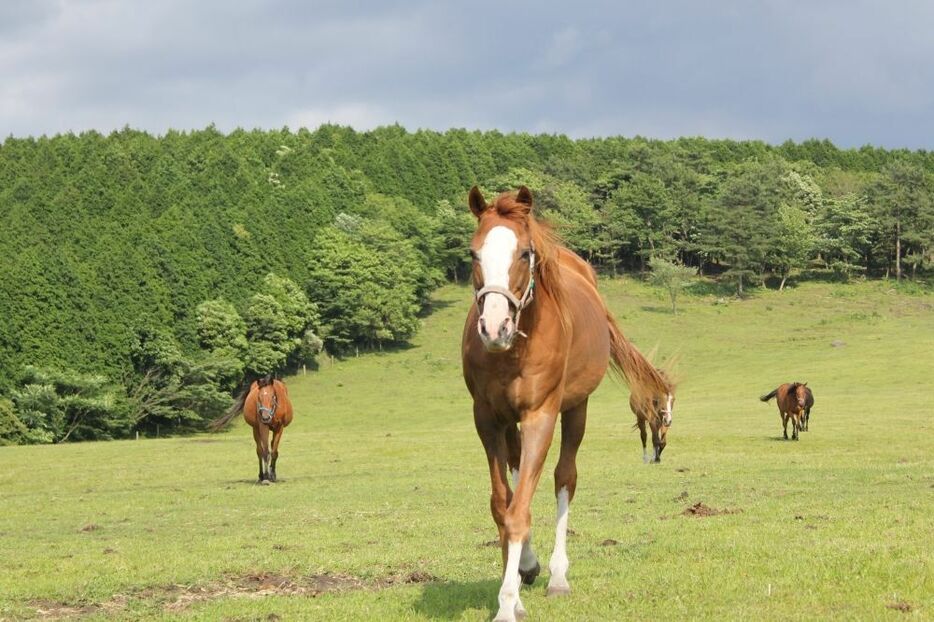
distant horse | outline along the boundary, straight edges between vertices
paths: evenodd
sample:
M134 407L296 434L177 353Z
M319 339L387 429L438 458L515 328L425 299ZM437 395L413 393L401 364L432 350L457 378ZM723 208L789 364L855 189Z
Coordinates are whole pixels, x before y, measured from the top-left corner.
M813 396L805 383L794 382L783 384L768 394L761 397L760 401L767 402L775 396L783 423L784 439L788 439L787 426L788 420L792 421L793 427L792 440L799 440L799 432L802 428L802 422L806 426L809 415L808 395L810 395L810 404L813 405Z
M498 529L504 566L496 620L511 621L526 614L519 595L520 583L531 584L541 569L530 538L530 507L560 413L561 419L561 449L555 473L557 516L555 549L550 561L549 596L570 593L566 544L569 506L577 485L576 455L584 434L588 399L601 381L610 362L631 387L636 404L648 404L654 396L667 392L665 380L622 334L597 292L592 271L584 261L559 244L555 236L532 216L533 202L531 192L523 186L516 194L502 194L490 205L475 186L469 193L469 206L479 223L471 244L475 298L467 317L462 340L463 376L473 399L474 423L488 459L491 484L491 512ZM650 407L644 411L651 420L657 412ZM515 492L511 489L506 470L510 471Z
M264 484L277 481L276 469L279 445L285 428L293 421L293 411L285 384L279 380L267 376L252 383L249 388L227 412L224 416L212 423L212 429L218 429L225 425L238 413L242 411L244 419L252 428L259 465L259 482ZM270 450L269 436L272 432L272 441Z
M650 402L639 403L635 398L635 394L630 396L630 407L637 420L635 427L639 427L643 450L643 462L648 463L660 463L661 454L667 443L667 431L672 426L674 401L674 386L663 371L659 370L660 375L665 379L668 389L665 393L654 396ZM646 424L651 428L654 455L650 458L646 448L647 438ZM645 411L651 408L651 412Z

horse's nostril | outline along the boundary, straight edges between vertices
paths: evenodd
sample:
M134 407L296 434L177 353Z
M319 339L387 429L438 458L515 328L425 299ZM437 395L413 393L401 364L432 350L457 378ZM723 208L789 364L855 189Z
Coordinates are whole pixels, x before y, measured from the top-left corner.
M498 338L502 339L508 336L509 328L509 320L508 318L502 322L498 330Z
M482 335L487 336L488 334L486 327L486 325L485 320L481 317L479 320L479 325L480 331Z

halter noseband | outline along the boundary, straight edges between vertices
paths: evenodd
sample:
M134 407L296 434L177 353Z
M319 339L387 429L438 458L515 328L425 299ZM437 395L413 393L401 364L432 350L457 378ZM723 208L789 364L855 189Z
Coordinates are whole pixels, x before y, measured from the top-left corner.
M519 321L521 316L521 312L533 301L535 285L534 272L536 256L534 246L531 246L529 260L529 280L526 288L521 298L517 298L509 289L495 285L487 286L475 291L475 301L479 309L480 304L485 296L490 293L496 293L505 296L510 303L516 308L516 313L514 321L516 328L516 333L526 338L529 336L519 329Z

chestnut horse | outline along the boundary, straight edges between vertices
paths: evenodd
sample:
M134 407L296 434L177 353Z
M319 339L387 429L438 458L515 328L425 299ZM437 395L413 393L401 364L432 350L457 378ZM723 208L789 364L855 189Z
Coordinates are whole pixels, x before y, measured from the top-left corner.
M793 424L792 440L799 440L799 432L802 428L802 423L806 427L810 409L814 402L812 394L806 383L793 382L783 384L768 394L760 397L760 401L767 402L775 396L783 426L784 438L788 440L787 424L790 419Z
M259 483L266 484L277 481L276 469L278 450L284 429L293 421L293 411L285 384L269 375L251 383L248 390L244 392L231 408L221 417L212 422L211 429L217 430L226 425L237 413L242 412L244 420L251 426L256 447L256 453L259 460ZM272 433L271 450L269 440L270 432Z
M496 620L512 621L526 613L519 596L520 583L531 584L541 569L530 539L530 506L561 414L561 447L555 474L557 509L556 540L550 563L549 595L569 594L567 545L568 511L577 485L576 455L585 431L588 398L600 383L610 362L631 387L637 404L648 404L654 396L667 392L665 380L622 334L597 292L592 270L585 262L559 244L555 236L532 216L533 202L531 192L523 186L516 195L502 194L490 205L475 186L469 193L469 207L479 222L471 244L475 298L467 317L462 340L463 375L472 398L475 427L486 452L492 489L490 509L499 532L504 568ZM513 491L507 477L507 469L512 476Z
M637 420L635 427L639 427L643 451L643 463L660 463L661 454L667 444L667 432L673 422L674 393L675 387L663 370L658 370L660 375L665 379L668 389L666 393L654 396L648 404L639 404L636 400L634 395L630 397L630 407ZM646 424L651 428L654 455L650 458L646 448L647 440ZM646 407L650 408L652 412L645 412Z

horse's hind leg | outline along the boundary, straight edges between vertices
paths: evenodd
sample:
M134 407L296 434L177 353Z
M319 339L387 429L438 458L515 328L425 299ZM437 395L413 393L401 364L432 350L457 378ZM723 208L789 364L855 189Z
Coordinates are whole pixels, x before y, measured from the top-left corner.
M506 425L505 436L507 455L507 462L511 476L513 488L517 486L521 452L521 445L518 427L514 425ZM527 585L532 585L542 569L532 546L532 535L530 530L527 540L523 544L519 565L519 573L523 583Z
M647 437L646 422L641 416L637 416L637 424L639 428L641 440L643 448L643 463L650 463L650 458L647 451Z
M569 507L576 490L577 477L576 456L584 435L586 423L587 399L579 405L561 414L561 445L559 459L555 471L555 490L557 506L555 548L549 564L550 578L547 591L548 596L566 595L571 592L567 577L569 563L566 547Z

